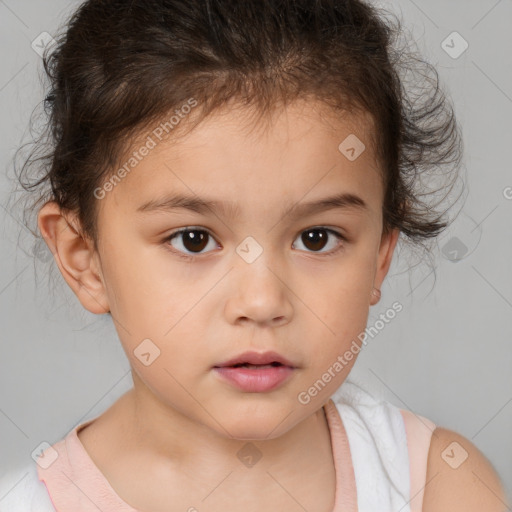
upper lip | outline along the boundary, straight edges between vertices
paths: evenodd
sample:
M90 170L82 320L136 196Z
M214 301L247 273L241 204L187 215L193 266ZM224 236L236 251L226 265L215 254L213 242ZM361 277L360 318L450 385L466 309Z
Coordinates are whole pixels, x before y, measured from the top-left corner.
M269 351L260 353L253 351L247 351L229 360L214 366L214 368L232 366L238 364L248 363L249 364L262 365L269 364L273 362L277 362L290 367L295 368L294 364L284 357L274 351Z

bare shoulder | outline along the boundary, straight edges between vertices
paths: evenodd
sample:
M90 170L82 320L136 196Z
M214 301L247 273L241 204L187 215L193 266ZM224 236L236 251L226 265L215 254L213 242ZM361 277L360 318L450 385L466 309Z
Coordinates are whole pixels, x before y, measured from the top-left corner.
M500 478L490 462L476 446L466 438L458 433L438 426L433 432L428 456L426 482L423 504L423 512L443 512L448 510L452 512L504 512L510 509Z

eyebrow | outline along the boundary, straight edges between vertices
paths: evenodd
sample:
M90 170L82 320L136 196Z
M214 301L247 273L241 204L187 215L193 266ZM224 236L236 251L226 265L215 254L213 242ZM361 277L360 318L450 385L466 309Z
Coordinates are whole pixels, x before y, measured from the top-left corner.
M205 215L212 212L221 214L226 218L233 219L240 215L240 206L233 202L227 202L193 196L189 196L181 194L173 194L159 199L153 199L139 206L136 211L142 213L165 212L172 212L178 209L183 209L188 210ZM360 197L351 193L339 193L339 194L308 202L300 202L294 205L288 206L283 213L283 217L290 215L293 219L333 209L345 209L364 212L369 211L368 204Z

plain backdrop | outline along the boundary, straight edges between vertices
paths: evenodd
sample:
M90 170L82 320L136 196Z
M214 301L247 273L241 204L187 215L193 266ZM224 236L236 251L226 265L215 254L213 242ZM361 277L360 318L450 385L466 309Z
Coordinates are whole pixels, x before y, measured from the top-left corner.
M407 271L406 250L397 253L382 292L381 302L371 309L368 326L397 299L404 309L366 344L351 374L372 392L402 408L406 408L468 438L488 457L505 483L509 496L512 490L512 186L511 154L512 80L512 2L505 0L396 0L379 3L400 14L426 57L435 65L453 100L464 137L467 197L460 215L440 240L435 255L435 273L425 263ZM64 437L77 424L100 414L132 386L128 363L110 319L85 312L65 283L54 291L50 289L45 275L50 254L33 240L20 221L20 213L6 206L13 187L12 158L23 137L30 137L27 131L30 114L43 97L39 78L42 60L31 44L42 32L55 33L66 16L81 3L67 0L0 0L0 163L0 264L0 477L10 468L28 463L34 450L43 442L53 443Z

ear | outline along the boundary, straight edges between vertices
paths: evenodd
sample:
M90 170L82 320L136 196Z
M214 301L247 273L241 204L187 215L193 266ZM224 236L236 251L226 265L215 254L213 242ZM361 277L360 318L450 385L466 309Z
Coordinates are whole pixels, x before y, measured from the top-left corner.
M53 254L56 262L66 282L77 296L84 308L93 313L100 314L109 312L109 307L106 296L104 283L101 275L98 255L94 249L92 241L82 236L79 222L75 214L62 211L55 201L49 201L41 208L38 214L38 227L46 243Z
M383 282L387 274L392 261L394 250L398 240L400 232L399 228L396 228L382 235L379 249L373 286L380 290ZM379 296L375 296L372 292L370 305L375 305L381 297Z

